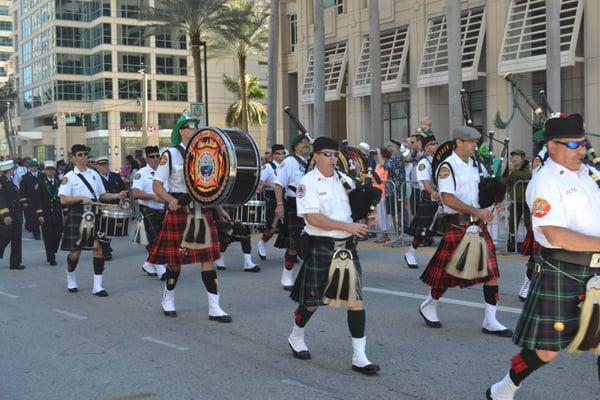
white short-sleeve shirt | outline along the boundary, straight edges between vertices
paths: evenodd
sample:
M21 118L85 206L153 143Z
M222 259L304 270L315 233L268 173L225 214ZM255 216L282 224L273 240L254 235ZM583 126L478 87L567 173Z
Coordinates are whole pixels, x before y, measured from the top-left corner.
M278 170L279 166L277 162L273 160L273 161L265 164L261 170L260 181L265 182L267 186L271 187L275 184L275 180L278 174ZM275 165L274 169L271 163Z
M169 192L176 193L188 193L188 190L185 181L183 169L184 167L184 160L178 149L173 147L163 153L160 159L159 165L154 175L153 179L162 183ZM185 150L186 146L182 143L178 144ZM169 160L170 158L171 172L169 169Z
M469 206L479 208L479 184L480 180L479 171L474 161L470 157L467 161L463 161L454 151L438 168L437 173L437 184L439 193L448 193L452 194L459 200ZM444 211L449 214L456 214L459 212L445 205L444 206ZM446 165L446 163L450 164L451 168Z
M100 176L95 170L88 168L84 171L79 170L76 165L73 170L68 172L61 180L61 184L59 188L58 195L71 196L84 196L90 199L95 199L99 200L99 197L106 192ZM94 193L90 192L90 191L83 181L77 174L81 173L90 185Z
M433 183L432 180L432 164L433 156L427 155L420 160L417 164L416 178L419 183L419 187L421 190L425 190L425 186L422 182L427 180Z
M299 163L294 156L290 156L281 162L278 168L276 177L274 183L285 189L285 193L286 197L297 197L295 192L288 187L292 186L297 189L301 180L305 174L306 167Z
M533 177L526 190L526 199L531 211L532 225L535 239L542 247L553 248L541 231L541 226L553 226L565 228L589 236L600 237L600 226L598 219L600 212L600 189L590 176L588 166L582 165L578 171L572 171L548 158Z
M137 189L147 194L154 194L153 187L152 189L153 179L156 171L147 165L139 170L134 177L132 185L132 189ZM164 209L165 206L164 203L151 200L139 199L138 203L150 208L160 210ZM168 190L168 182L165 186L165 190L169 191Z
M342 179L352 185L351 180L343 175L339 176L337 173L330 177L326 177L316 168L303 176L298 187L296 200L298 216L303 217L307 214L322 214L333 220L348 223L352 223L350 204ZM341 239L351 236L348 232L337 230L324 230L311 225L305 220L306 224L303 230L310 235L317 236L323 236Z

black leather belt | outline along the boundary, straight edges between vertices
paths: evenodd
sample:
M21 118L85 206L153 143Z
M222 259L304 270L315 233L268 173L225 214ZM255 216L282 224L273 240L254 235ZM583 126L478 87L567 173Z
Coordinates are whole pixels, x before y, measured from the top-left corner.
M471 223L472 222L478 222L480 218L472 216L468 214L447 214L446 217L449 223L453 225L467 225Z
M600 268L600 253L584 252L575 252L562 249L555 249L540 247L539 253L542 258L551 259L574 264L588 266L592 268Z

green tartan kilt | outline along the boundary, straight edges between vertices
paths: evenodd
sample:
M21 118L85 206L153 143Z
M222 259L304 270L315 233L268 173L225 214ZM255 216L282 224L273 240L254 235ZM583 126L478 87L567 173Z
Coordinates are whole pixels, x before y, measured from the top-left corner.
M532 350L537 349L559 351L567 347L577 334L579 328L580 314L580 295L585 293L585 285L587 281L593 274L590 267L548 259L549 263L563 271L562 273L546 264L542 258L538 256L528 295L514 333L513 342L520 347ZM564 329L560 330L554 329L557 322L564 324ZM564 273L568 274L577 280L565 275ZM558 325L559 329L563 327Z
M75 210L71 208L68 211L66 221L63 227L63 231L60 250L65 251L72 251L89 250L91 249L81 247L76 244L80 239L80 226L83 216L83 209ZM96 213L96 226L94 230L96 235L97 232L98 217Z
M308 257L302 264L294 284L290 297L294 301L302 305L311 306L317 306L324 305L323 301L323 297L328 284L328 280L329 270L334 251L334 247L336 243L334 239L321 237L315 240L315 237L311 237L311 243ZM362 286L362 272L360 262L356 250L352 248L352 241L351 239L346 242L346 248L352 251L353 258L358 277L358 283L360 289Z

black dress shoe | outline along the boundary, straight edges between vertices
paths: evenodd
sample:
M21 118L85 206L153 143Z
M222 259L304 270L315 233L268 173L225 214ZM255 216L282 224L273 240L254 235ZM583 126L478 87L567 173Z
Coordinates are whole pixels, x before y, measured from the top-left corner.
M219 270L226 270L226 267L224 266L216 266L216 269Z
M294 357L301 360L307 360L311 359L311 355L309 351L307 350L300 351L296 351L288 341L289 346L292 351Z
M293 290L293 286L283 286L283 289L287 291L291 291L290 292Z
M482 327L482 333L487 334L505 338L511 338L513 335L513 331L509 329L507 329L496 331L492 331Z
M216 316L210 316L209 314L209 320L224 323L228 323L232 322L232 319L230 315Z
M252 268L248 268L250 269L244 268L245 273L246 272L254 272L252 273L260 272L261 268L257 265L256 265Z
M165 316L170 317L176 317L177 315L177 314L176 310L170 311L165 311L163 308L163 312Z
M102 290L100 291L92 294L99 297L107 297L108 295L107 291L106 290Z
M53 260L54 261L49 261L49 265L54 266L58 265L57 264L57 262Z
M422 312L420 308L419 309L419 313L422 317L428 327L435 328L441 328L442 326L441 322L439 321L432 321L426 318L424 314Z
M352 370L359 372L366 375L373 375L377 374L380 370L379 366L375 364L369 364L363 367L359 367L354 365L352 365Z
M76 293L78 292L78 288L76 287L74 288L68 288L68 292L71 293Z
M24 270L25 268L25 266L23 265L13 265L15 266L10 266L9 269L12 270Z
M264 261L265 261L267 257L260 254L259 253L259 258Z

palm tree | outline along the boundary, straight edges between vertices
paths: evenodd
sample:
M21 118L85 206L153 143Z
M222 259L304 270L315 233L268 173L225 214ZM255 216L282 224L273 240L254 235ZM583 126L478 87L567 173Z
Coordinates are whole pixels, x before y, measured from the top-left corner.
M239 82L242 120L241 127L244 131L248 131L249 119L249 98L247 76L247 58L252 55L263 57L268 44L268 20L269 16L266 8L256 6L256 2L251 0L231 0L228 5L232 13L237 17L236 25L228 24L222 25L216 29L212 45L217 53L228 54L233 53L237 60L239 71Z
M225 26L236 25L241 17L238 10L228 6L231 0L161 0L155 2L155 7L150 7L142 14L142 19L155 22L146 27L148 35L158 35L182 30L190 39L194 71L196 98L197 102L203 102L202 83L201 44L205 35Z
M266 92L260 86L257 76L246 76L244 80L247 86L244 92L248 95L246 100L247 106L249 123L260 126L262 125L267 116L267 112L264 106L259 100L264 100L266 96ZM237 100L229 106L226 117L226 124L228 127L243 126L242 109L242 103L241 92L238 80L224 75L223 80L225 87L236 96Z

